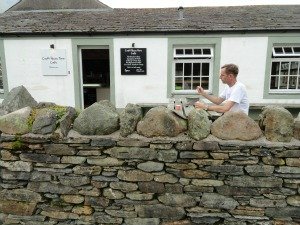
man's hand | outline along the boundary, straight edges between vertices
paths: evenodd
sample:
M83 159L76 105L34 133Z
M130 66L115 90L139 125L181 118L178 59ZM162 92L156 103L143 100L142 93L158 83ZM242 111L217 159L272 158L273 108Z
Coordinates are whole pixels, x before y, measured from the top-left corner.
M202 95L206 93L205 92L203 88L201 86L197 86L196 91L197 89L198 94Z
M217 105L219 105L226 99L224 99L220 97L214 96L209 94L209 92L204 91L204 90L201 86L197 86L196 91L205 98L209 100L211 102Z
M195 103L195 108L198 109L203 109L207 110L208 107L205 103L198 101L196 102Z

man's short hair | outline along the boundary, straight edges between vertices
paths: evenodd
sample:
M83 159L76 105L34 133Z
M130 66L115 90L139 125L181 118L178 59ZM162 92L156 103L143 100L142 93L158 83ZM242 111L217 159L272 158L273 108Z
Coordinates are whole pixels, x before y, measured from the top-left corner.
M233 64L226 64L222 66L221 69L225 68L226 75L227 74L232 74L236 77L238 75L239 71L239 69L237 65Z

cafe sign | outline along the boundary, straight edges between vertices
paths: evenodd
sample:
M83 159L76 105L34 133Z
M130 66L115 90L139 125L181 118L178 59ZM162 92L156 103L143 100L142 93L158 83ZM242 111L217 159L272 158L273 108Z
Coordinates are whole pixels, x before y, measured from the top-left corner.
M46 75L62 76L67 75L67 67L66 54L66 50L62 49L44 49L46 50L41 50L42 73L43 75L48 76Z
M121 48L121 75L146 75L147 71L146 56L146 48Z

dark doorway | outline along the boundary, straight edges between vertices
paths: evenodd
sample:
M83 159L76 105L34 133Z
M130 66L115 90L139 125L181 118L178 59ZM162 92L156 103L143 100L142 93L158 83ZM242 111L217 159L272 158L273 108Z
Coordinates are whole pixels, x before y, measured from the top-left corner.
M109 49L81 49L82 65L82 71L83 93L83 104L85 108L101 100L110 100L110 86L109 53Z

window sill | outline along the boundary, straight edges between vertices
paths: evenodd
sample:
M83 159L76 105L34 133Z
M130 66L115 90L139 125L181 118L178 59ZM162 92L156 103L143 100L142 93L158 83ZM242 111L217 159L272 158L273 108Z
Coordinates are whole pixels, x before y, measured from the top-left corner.
M199 95L196 90L189 90L191 91L187 90L174 90L176 91L172 91L171 94L174 95ZM205 90L205 92L209 93L207 94L212 94L212 91L210 90Z
M269 94L272 95L278 94L283 95L288 95L293 94L291 95L296 94L300 94L300 90L295 91L287 90L283 90L279 91L269 91Z
M300 104L296 104L280 103L275 103L277 104L273 103L250 103L250 109L261 109L266 106L280 106L286 108L300 108Z

